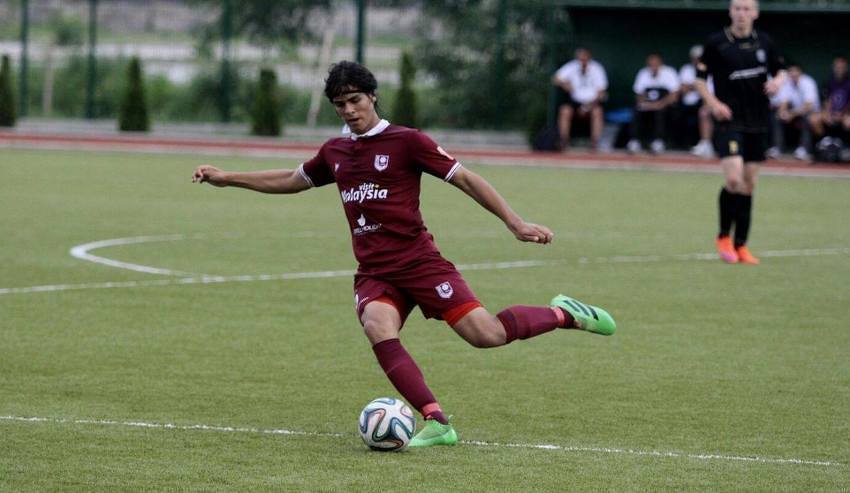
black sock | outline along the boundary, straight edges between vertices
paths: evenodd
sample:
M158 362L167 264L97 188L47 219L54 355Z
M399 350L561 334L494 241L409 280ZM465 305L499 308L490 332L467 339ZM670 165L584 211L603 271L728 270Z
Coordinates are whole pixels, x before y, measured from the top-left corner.
M737 215L737 208L738 203L737 198L737 194L733 194L724 187L721 190L718 201L719 211L720 228L718 236L720 237L729 236Z
M737 195L736 197L738 202L736 219L736 223L734 243L736 248L745 245L747 241L751 220L752 195Z

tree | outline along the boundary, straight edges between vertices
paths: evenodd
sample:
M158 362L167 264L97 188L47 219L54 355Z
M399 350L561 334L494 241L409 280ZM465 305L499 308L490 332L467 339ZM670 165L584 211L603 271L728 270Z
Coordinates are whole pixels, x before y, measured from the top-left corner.
M281 104L280 98L278 92L276 73L270 69L261 69L260 73L259 82L252 110L252 134L256 135L271 136L277 136L281 134L281 118L280 114Z
M149 130L150 124L144 90L141 63L138 57L133 57L129 64L127 74L127 81L123 98L120 105L119 124L120 131L138 131L145 132Z
M311 30L309 20L311 15L319 11L328 11L333 4L333 0L240 0L238 8L233 11L235 32L245 36L253 42L267 46L276 44L282 41L292 43L307 39L313 40L315 33ZM218 20L214 20L206 29L204 35L207 39L214 39L219 37L219 25ZM222 0L193 0L195 3L217 8L222 4Z
M10 59L8 55L3 55L0 67L0 126L7 127L11 127L15 126L16 116L15 98L12 81L12 73Z
M52 34L50 41L46 46L44 66L44 75L42 89L42 112L44 116L50 116L53 110L54 81L56 69L54 61L55 50L60 47L78 47L82 45L84 29L82 22L78 19L73 17L67 17L61 13L56 13L50 19L49 24Z
M393 122L396 124L411 127L417 127L417 106L416 95L413 88L416 70L412 58L409 53L404 52L401 57L400 80L400 86L396 96L396 100L393 109Z
M552 69L549 62L551 50L564 47L546 43L546 26L553 16L560 15L560 11L547 0L530 0L522 2L508 2L504 0L431 0L422 3L423 10L421 31L422 39L417 50L421 68L437 81L434 107L439 108L442 124L455 127L483 128L505 127L520 128L532 125L532 120L539 121L542 112L545 121L546 101Z

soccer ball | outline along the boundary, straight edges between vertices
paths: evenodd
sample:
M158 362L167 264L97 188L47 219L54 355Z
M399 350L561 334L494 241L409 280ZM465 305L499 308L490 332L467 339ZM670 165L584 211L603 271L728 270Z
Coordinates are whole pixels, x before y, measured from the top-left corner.
M386 451L400 451L408 445L415 431L416 420L412 411L402 400L388 397L383 397L372 401L364 407L359 418L359 430L364 443L373 450Z

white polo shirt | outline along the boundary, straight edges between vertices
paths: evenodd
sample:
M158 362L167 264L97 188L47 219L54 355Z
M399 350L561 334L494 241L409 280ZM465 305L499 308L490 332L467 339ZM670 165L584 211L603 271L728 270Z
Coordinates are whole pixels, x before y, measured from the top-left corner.
M651 70L647 67L642 68L637 75L633 87L635 94L642 95L649 101L659 101L668 94L679 90L681 84L676 70L668 66L664 65L659 68L657 73L653 75Z
M820 109L820 103L817 85L815 81L809 76L802 73L797 84L791 80L790 76L787 76L776 98L779 103L787 102L790 110L794 110L802 108L808 102L812 103L812 111L816 111Z
M563 65L556 73L555 76L559 81L571 83L572 89L570 96L576 103L583 104L589 103L595 100L599 92L607 90L608 86L608 81L606 73L602 65L591 59L587 65L586 70L582 71L581 63L577 60L573 60Z

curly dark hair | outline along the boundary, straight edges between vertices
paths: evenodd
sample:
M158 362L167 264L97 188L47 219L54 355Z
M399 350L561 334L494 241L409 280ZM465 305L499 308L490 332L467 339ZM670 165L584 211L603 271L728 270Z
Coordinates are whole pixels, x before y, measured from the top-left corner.
M325 79L325 87L324 92L327 98L332 102L334 98L346 93L353 92L365 92L363 93L374 95L377 89L377 82L373 74L364 66L358 63L349 61L341 61L330 66L327 79Z

